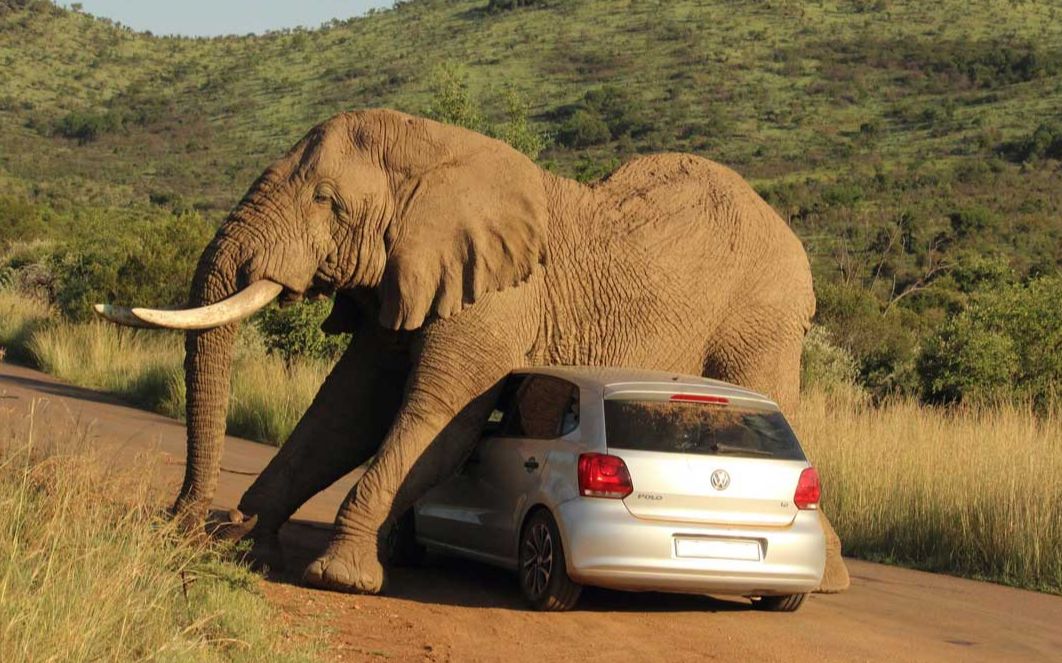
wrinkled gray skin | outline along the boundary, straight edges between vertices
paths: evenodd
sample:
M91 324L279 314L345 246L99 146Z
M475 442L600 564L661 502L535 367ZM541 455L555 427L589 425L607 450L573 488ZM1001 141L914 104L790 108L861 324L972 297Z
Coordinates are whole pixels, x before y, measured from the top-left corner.
M308 584L347 591L379 592L385 576L378 554L383 533L421 494L455 469L477 437L500 381L513 368L530 365L611 365L650 368L721 378L765 392L791 413L798 400L801 342L814 310L811 274L803 247L784 222L731 170L692 155L667 154L634 160L599 185L587 186L546 173L509 146L469 131L387 110L341 114L319 125L255 182L200 258L191 293L191 305L211 304L262 278L283 284L287 296L336 291L336 305L326 329L355 332L352 342L280 452L244 496L238 509L254 519L252 554L262 563L278 566L281 560L276 531L307 499L362 463L373 460L338 512L332 545L304 573ZM186 477L174 510L189 523L200 523L215 491L224 430L236 325L187 334L188 457ZM825 590L840 590L848 580L833 536Z

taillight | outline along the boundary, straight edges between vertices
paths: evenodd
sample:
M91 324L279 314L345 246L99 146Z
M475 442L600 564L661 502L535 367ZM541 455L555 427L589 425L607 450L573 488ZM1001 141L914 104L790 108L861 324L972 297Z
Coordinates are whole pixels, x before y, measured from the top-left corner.
M621 499L627 496L633 492L633 484L627 468L623 460L619 457L597 453L585 453L580 455L578 462L578 480L580 495L594 497Z
M821 492L819 477L816 470L810 467L803 470L799 478L793 500L798 509L817 509L819 503Z
M725 405L729 404L729 399L725 397L721 396L697 394L675 394L670 397L669 401L677 402L703 403Z

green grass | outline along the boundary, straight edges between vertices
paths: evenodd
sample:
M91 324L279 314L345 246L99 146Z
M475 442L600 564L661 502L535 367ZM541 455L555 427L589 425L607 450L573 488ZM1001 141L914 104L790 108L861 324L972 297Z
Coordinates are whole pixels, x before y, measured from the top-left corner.
M276 620L273 610L258 592L258 577L228 561L229 552L180 536L173 523L154 507L160 497L153 492L151 464L141 461L136 472L116 470L100 453L90 451L83 432L50 426L43 414L24 418L6 417L0 420L0 648L0 660L32 662L129 661L249 662L315 660L311 633L294 631Z

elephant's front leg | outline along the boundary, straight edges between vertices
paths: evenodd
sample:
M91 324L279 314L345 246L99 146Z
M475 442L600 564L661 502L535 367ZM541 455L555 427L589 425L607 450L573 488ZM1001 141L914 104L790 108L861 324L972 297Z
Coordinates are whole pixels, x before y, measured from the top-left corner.
M453 473L476 441L496 396L495 387L521 360L517 337L500 334L489 339L465 333L460 339L429 338L411 375L406 399L393 426L370 467L339 510L336 521L336 532L328 549L306 570L304 578L311 585L344 591L375 593L382 589L385 573L380 558L382 540L390 525L430 488Z

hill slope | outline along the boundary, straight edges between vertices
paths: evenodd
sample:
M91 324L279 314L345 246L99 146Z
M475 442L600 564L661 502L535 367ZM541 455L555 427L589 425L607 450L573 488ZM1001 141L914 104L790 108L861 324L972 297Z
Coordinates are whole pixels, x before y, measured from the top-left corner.
M0 241L105 232L142 236L146 219L194 209L213 222L219 219L263 168L315 123L344 109L382 105L422 114L438 103L439 67L458 67L474 101L491 121L503 118L509 89L528 102L535 127L553 137L539 161L563 173L589 178L642 151L694 151L745 173L803 238L813 257L824 317L861 360L864 347L891 345L908 360L919 337L962 304L973 282L1056 272L1062 259L1062 55L1062 8L1044 1L792 0L540 0L531 8L487 12L487 0L420 0L317 30L212 39L157 38L39 1L0 0L0 220L10 228ZM856 325L862 308L891 314L890 323ZM196 228L176 261L186 260L209 231ZM165 274L183 283L181 268ZM118 284L107 294L129 296Z

